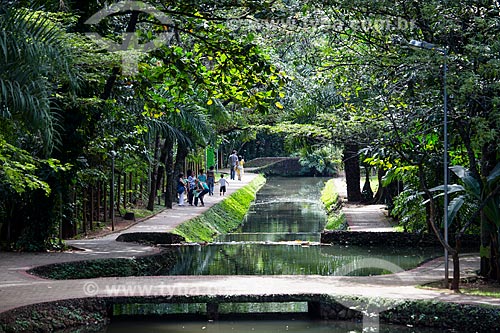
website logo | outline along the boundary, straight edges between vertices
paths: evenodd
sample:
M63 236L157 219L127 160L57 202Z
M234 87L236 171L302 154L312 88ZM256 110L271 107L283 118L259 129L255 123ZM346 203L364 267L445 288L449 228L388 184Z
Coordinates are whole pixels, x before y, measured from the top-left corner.
M156 49L170 41L173 35L173 22L162 12L158 10L152 5L139 1L122 1L114 4L102 9L87 20L84 24L92 25L98 24L107 17L116 15L121 13L136 12L141 12L146 13L153 17L160 22L166 30L156 35L156 39L143 44L139 43L139 32L122 32L122 43L118 44L110 40L105 38L97 33L86 33L86 35L102 47L110 52L116 52L121 54L122 58L122 74L127 75L133 75L137 73L138 69L138 61L143 54Z

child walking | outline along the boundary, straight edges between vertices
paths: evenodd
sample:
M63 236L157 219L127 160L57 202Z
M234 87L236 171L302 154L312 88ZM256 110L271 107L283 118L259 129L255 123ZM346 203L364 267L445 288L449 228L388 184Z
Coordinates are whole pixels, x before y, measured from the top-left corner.
M221 173L219 182L220 188L220 195L225 195L226 189L226 185L229 185L229 182L224 178L224 174L222 174Z

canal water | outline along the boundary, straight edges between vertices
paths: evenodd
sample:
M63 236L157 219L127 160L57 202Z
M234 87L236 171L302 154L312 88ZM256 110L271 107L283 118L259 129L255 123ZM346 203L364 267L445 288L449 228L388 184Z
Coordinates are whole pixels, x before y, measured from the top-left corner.
M336 321L308 320L241 320L233 321L229 320L225 321L223 320L211 322L203 321L183 321L179 322L165 321L136 321L134 322L124 321L111 324L103 333L134 333L139 332L158 333L199 332L226 333L276 333L280 332L287 333L292 332L299 333L359 333L364 332L362 323ZM382 333L442 333L444 329L416 328L393 325L385 325L381 324L378 328L377 332Z
M363 275L392 273L379 269L359 269L357 263L370 258L385 259L405 270L416 266L427 258L439 254L440 249L422 250L400 248L396 249L386 248L320 245L320 234L326 222L326 218L320 198L320 193L327 178L269 178L267 183L258 193L255 201L241 226L231 234L220 236L213 245L194 245L178 247L179 259L173 270L160 274L185 275L201 275L286 274L307 275L312 274L337 275L337 267L349 265L349 275ZM155 305L130 304L119 311L122 315L161 313L173 315L178 319L151 320L147 319L134 321L134 316L131 321L116 319L102 332L110 333L147 332L215 332L219 333L234 332L246 333L265 332L305 332L309 333L324 332L338 333L351 332L363 332L363 323L313 320L305 319L299 315L307 312L307 304L286 304L244 303L245 309L233 309L231 304L220 304L220 313L240 313L239 320L226 319L215 321L188 320L190 314L203 313L206 304L164 304L162 309L157 309ZM380 324L376 332L394 333L399 332L417 332L421 333L442 332L441 330ZM254 315L257 313L272 313L271 317L246 317L241 314ZM184 314L187 318L181 319Z
M320 199L321 191L328 178L319 178L307 177L295 178L275 177L268 179L266 184L257 193L256 198L240 228L229 234L220 236L216 241L223 242L270 242L293 241L297 240L315 242L320 242L320 234L326 223L326 216Z
M378 268L366 268L366 259L373 258L390 262L404 270L413 268L430 257L438 255L441 250L434 248L419 249L409 248L372 247L368 245L364 247L320 244L320 234L326 223L326 216L320 197L326 178L308 177L297 178L271 177L257 194L255 202L251 207L242 225L232 233L220 236L213 244L178 247L179 258L175 267L165 274L176 275L344 275L348 266L349 275L362 276L390 273ZM358 262L363 268L357 268Z

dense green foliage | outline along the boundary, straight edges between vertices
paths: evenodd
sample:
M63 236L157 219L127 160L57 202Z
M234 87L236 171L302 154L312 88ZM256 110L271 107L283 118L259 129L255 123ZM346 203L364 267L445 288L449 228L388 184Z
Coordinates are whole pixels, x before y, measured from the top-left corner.
M500 45L499 6L496 0L418 1L312 0L228 2L202 0L198 1L149 2L156 9L152 14L135 9L109 15L96 25L84 22L103 7L101 1L74 2L42 1L36 11L25 1L1 1L0 9L0 237L5 245L29 251L61 246L60 239L91 230L97 221L113 221L117 211L145 205L151 211L159 196L169 208L175 200L175 176L190 169L206 168L204 148L217 148L220 167L226 164L228 152L235 148L256 157L270 151L297 156L303 164L326 174L336 172L341 161L344 165L349 201L387 203L393 215L407 231L433 232L457 262L459 249L449 246L442 235L445 208L450 212L450 231L459 234L480 230L482 241L482 274L500 279L499 213L500 111ZM138 62L133 74L122 68L123 53L114 53L84 33L93 32L109 43L125 43L123 32L135 35L142 46L162 33L168 37L163 44L140 54L126 53ZM443 192L444 155L443 110L443 87L447 86L448 148L450 164L455 172L450 174L449 207L444 207ZM366 185L375 170L380 184L374 196ZM408 47L413 39L435 44L435 48L417 49ZM365 187L360 187L361 169L365 174ZM157 18L160 12L169 17L166 23ZM212 231L200 231L206 239Z
M152 211L159 194L163 193L166 207L175 202L174 175L193 169L205 168L204 149L209 146L217 147L224 140L224 133L237 133L253 118L271 106L284 80L284 74L277 69L259 46L252 42L252 36L242 36L229 28L227 21L269 8L269 4L253 4L238 6L200 2L198 7L179 2L166 9L160 4L152 14L138 10L124 10L121 14L109 15L98 24L90 25L84 24L87 19L103 8L101 2L70 3L40 2L42 10L28 9L29 3L1 1L0 6L0 47L2 51L0 82L0 238L7 247L35 251L60 246L61 239L91 230L102 222L113 221L120 211L146 207ZM136 57L136 73L129 73L129 67L122 67L122 57L136 55L108 52L108 47L85 34L90 31L110 43L123 42L120 30L135 34L142 44L152 41L157 34L167 31L170 38L148 53L144 52ZM170 26L158 19L162 7L169 16Z
M74 332L83 332L87 330L88 326L93 325L97 330L104 329L109 321L105 302L96 298L91 299L65 300L49 303L36 304L4 312L0 318L0 331L5 333L28 332L52 332L68 330L69 329Z
M441 190L428 191L443 184L443 88L445 83L448 91L448 146L450 165L466 167L483 190L481 197L465 196L458 192L450 192L451 231L460 233L481 229L484 251L482 273L494 277L500 277L500 262L498 238L498 215L486 214L485 209L498 200L500 190L494 169L500 160L498 91L499 67L498 19L500 8L495 1L403 1L321 1L295 2L276 25L292 33L276 34L266 31L272 42L276 58L295 80L288 84L280 102L285 111L272 126L262 127L285 136L288 144L296 149L306 149L308 156L328 144L333 144L343 149L343 159L347 180L348 197L350 201L371 201L360 189L360 162L365 166L367 180L370 168L376 168L382 185L373 200L389 204L393 214L408 231L433 232L455 257L457 250L445 242L442 234L444 210ZM412 49L409 43L413 39L434 43L434 49ZM463 178L451 177L451 183L462 184ZM465 203L457 210L460 200Z
M459 330L467 329L471 328L478 331L489 331L496 330L495 322L498 321L500 315L498 308L485 306L478 306L467 304L459 304L431 301L407 301L400 304L396 305L391 309L381 313L381 319L392 323L409 325L445 328L452 327Z
M262 176L258 176L244 187L231 194L228 198L213 206L205 213L188 221L175 228L172 232L183 237L189 242L207 242L211 241L218 235L227 233L234 229L240 225L250 206L255 197L256 193L265 183L265 178Z

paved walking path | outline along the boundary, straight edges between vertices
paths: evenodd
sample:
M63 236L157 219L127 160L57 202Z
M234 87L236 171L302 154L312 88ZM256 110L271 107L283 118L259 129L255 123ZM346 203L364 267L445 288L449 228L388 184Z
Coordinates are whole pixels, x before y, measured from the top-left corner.
M343 203L343 208L342 210L345 216L350 231L387 232L392 232L396 230L391 225L390 220L387 216L385 205L364 205L348 203L347 198L346 184L344 178L335 178L335 186Z
M241 181L235 180L229 180L229 184L225 196L220 196L217 185L213 196L204 195L205 206L189 206L186 199L185 206L179 206L175 204L172 209L165 210L156 215L125 230L97 239L87 239L66 241L68 245L87 250L83 253L77 253L84 256L97 254L101 257L106 256L114 257L119 256L123 256L130 257L131 251L136 255L156 251L156 248L130 243L116 242L115 240L121 233L150 232L169 232L179 225L201 214L234 192L248 184L251 180L255 178L256 174L245 173Z
M255 174L245 173L240 181L230 179L225 196L220 196L216 185L214 196L204 196L205 206L189 206L186 201L186 206L179 206L175 204L172 209L165 210L158 214L127 229L116 232L100 238L72 240L65 241L68 244L80 250L50 253L30 253L0 252L0 312L19 306L56 299L70 298L76 292L70 289L66 290L59 287L52 290L38 289L38 285L49 285L48 289L52 289L52 285L64 286L63 281L55 281L51 282L25 273L33 267L55 263L95 259L114 258L129 258L160 252L157 247L133 243L117 242L116 239L120 234L138 232L169 232L179 225L206 211L211 207L247 184L257 176ZM14 295L8 296L7 291L14 289ZM52 291L56 291L55 295L48 295ZM37 288L38 292L34 293L32 288ZM79 297L84 297L81 293Z
M121 277L57 281L44 279L29 275L26 271L35 266L53 263L97 258L130 257L157 252L156 248L137 244L121 243L114 240L120 233L116 233L99 239L70 241L72 245L84 248L86 250L61 253L0 253L0 312L21 306L42 302L93 296L101 297L114 296L148 296L201 295L216 294L225 295L248 294L296 294L305 293L316 294L374 296L397 299L438 299L444 301L494 305L500 307L500 299L469 296L447 292L418 289L414 286L426 282L441 280L443 273L443 259L434 260L413 270L390 275L370 277L322 276L165 276L143 277ZM206 210L222 198L216 194L212 197L207 197L205 207L175 207L122 232L169 231L179 224ZM463 275L472 274L478 266L478 257L469 256L461 260ZM247 184L254 176L246 173L241 182L231 181L227 195Z

